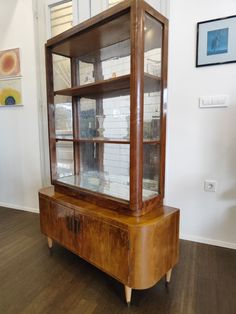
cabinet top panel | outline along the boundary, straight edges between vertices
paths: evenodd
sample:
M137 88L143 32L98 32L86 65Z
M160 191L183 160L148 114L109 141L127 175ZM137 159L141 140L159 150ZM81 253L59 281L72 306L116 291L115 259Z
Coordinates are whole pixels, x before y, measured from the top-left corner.
M121 48L120 54L129 54L129 45L127 45L127 40L129 41L130 37L131 17L131 10L137 10L138 7L156 18L163 23L167 23L167 19L142 0L126 0L86 21L64 32L63 33L48 40L46 47L52 49L53 53L68 57L83 57L88 58L91 62L91 53L92 53L101 49L118 44L115 49L118 54L117 48ZM100 58L105 58L105 56L100 56ZM110 50L108 54L112 54Z
M81 57L85 56L89 53L98 51L102 48L111 46L117 43L123 42L130 38L130 16L129 12L128 12L99 26L95 28L91 28L74 36L69 39L71 40L66 40L61 43L53 48L52 52L61 55L69 57Z

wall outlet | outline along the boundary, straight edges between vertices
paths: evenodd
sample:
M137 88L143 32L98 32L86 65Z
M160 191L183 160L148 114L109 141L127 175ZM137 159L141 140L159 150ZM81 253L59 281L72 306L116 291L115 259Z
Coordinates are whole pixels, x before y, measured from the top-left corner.
M204 183L204 190L207 192L216 192L216 183L217 185L216 181L212 180L205 180Z

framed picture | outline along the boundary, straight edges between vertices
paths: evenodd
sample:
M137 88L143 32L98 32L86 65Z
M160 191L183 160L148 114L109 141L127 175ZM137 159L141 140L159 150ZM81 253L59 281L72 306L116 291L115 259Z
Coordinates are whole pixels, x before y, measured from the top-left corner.
M11 79L0 79L0 108L3 107L8 107L21 106L22 104L21 82L21 78L13 78Z
M0 52L0 78L13 77L20 76L20 57L19 48L14 48L16 49L12 49L1 51Z
M222 18L200 22L197 25L197 44L196 63L196 67L215 65L236 62L236 16L231 16Z

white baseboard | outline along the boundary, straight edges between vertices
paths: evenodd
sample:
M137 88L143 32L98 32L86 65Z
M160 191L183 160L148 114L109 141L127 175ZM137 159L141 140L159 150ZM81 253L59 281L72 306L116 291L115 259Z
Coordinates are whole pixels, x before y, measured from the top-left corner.
M5 207L11 209L21 210L24 211L36 213L39 213L39 209L35 208L20 206L13 204L6 203L2 202L0 202L0 206Z
M212 239L206 238L201 237L197 236L182 234L180 234L180 239L196 242L205 244L217 246L226 248L235 249L236 249L236 243L226 242Z

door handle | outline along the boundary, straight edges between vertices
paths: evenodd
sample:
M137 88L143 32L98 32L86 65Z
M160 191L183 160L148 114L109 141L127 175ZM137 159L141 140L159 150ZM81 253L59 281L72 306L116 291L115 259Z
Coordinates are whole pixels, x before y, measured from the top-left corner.
M80 231L80 220L79 219L75 217L74 220L74 231L75 233L79 233Z
M67 216L66 217L66 225L68 230L70 230L70 223L69 218L71 217Z
M66 216L66 222L67 228L69 231L73 231L73 217L71 216Z

